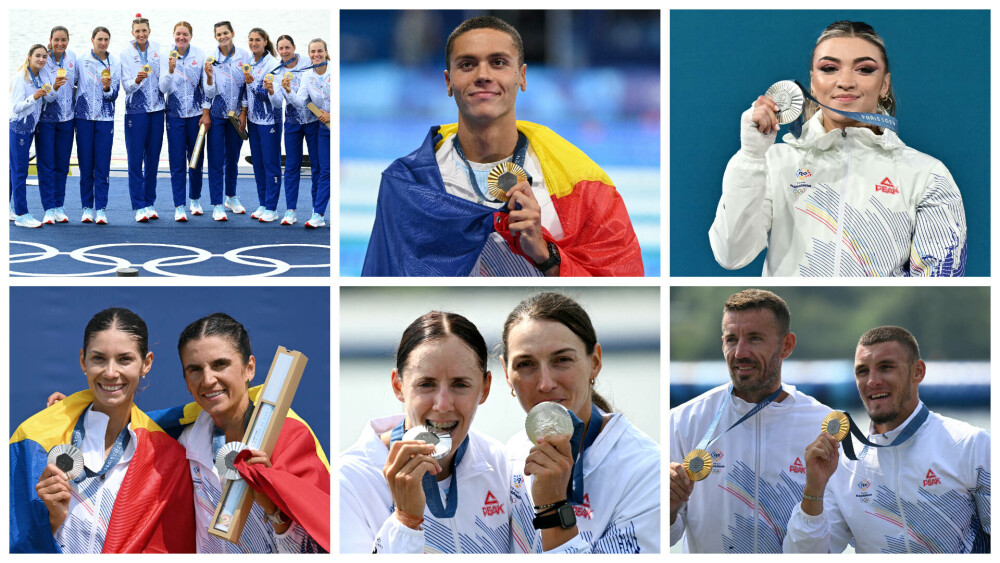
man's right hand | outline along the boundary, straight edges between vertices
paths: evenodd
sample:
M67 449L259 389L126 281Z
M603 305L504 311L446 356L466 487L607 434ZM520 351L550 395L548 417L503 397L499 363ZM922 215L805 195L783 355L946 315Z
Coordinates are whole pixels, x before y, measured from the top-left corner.
M679 511L688 501L693 491L694 485L694 481L689 478L686 471L681 463L671 462L670 465L670 525L674 524Z

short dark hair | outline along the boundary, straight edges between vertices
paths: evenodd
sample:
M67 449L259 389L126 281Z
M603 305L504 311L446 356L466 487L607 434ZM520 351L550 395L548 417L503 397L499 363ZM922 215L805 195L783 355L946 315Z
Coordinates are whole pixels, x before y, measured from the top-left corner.
M240 355L244 365L248 364L252 351L249 335L243 325L227 314L221 312L212 314L197 320L188 325L182 332L178 341L178 349L179 355L189 342L211 336L218 336L228 341Z
M743 290L732 295L727 299L724 305L724 312L736 312L748 310L758 310L765 309L770 311L774 314L779 332L783 335L790 331L790 311L785 301L779 296L770 291L752 288Z
M501 358L507 358L508 336L512 327L524 320L542 320L561 323L582 340L585 346L585 351L588 356L594 353L597 343L596 331L588 314L575 300L563 294L551 292L546 292L533 295L521 301L508 316L504 324L501 342ZM591 387L591 401L605 412L613 412L613 408L609 401L603 397Z
M417 347L426 342L441 340L450 335L454 335L463 341L476 355L479 367L485 379L487 372L487 362L488 354L485 340L476 326L462 315L437 311L431 311L415 319L404 331L397 349L396 358L396 366L397 372L401 378L409 356Z
M920 359L919 345L913 334L904 328L896 326L882 326L871 329L862 335L857 345L867 347L886 342L897 342L906 350L911 364Z
M452 31L447 40L446 47L446 69L450 71L450 57L452 53L454 41L460 36L466 32L478 29L492 29L506 33L510 36L518 55L518 68L524 64L524 50L522 38L516 29L511 25L505 21L495 16L485 15L473 17L464 21Z
M95 334L108 330L115 329L130 335L136 344L141 358L145 358L149 350L148 341L148 331L146 323L137 314L126 308L109 308L101 311L92 317L85 328L83 344L83 351L87 350L90 342Z

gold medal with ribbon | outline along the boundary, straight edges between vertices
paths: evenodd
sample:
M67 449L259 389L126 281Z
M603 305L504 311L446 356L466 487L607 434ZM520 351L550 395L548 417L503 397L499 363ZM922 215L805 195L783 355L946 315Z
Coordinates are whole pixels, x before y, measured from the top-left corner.
M66 76L68 71L64 68L60 68L56 70L56 74L57 78L67 77Z
M290 72L286 72L283 77L285 79L291 80L293 78L293 74Z
M264 81L269 83L273 82L274 78L274 74L270 73L269 73L265 75L264 80Z
M504 162L495 166L490 172L487 179L487 185L490 196L499 201L505 202L509 200L507 192L520 182L527 181L527 177L526 173L522 167L512 162Z
M831 411L824 419L821 426L822 432L831 434L838 442L843 441L848 434L850 426L847 416L842 411Z
M52 88L52 87L50 84L46 83L44 85L43 83L42 89L47 93L51 92Z
M208 64L213 64L215 61L214 57L208 56L205 61L207 65Z
M151 66L147 64L148 65L143 65L142 70L143 72L150 73L151 71Z
M111 76L111 70L106 68L101 71L101 74L102 78L107 78Z
M241 68L244 73L248 73L250 72L252 67L249 63L244 63Z
M700 449L695 449L688 453L683 460L682 464L689 478L695 481L699 481L705 479L711 472L713 465L713 461L711 455L706 450Z
M172 50L170 53L170 58L175 58L179 57L179 52L176 50Z

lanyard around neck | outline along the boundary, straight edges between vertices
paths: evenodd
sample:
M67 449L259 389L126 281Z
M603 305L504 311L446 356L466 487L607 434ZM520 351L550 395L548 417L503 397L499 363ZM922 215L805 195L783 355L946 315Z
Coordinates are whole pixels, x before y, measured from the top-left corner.
M105 62L107 61L101 59L97 57L97 56L92 49L91 52L92 57L100 63L105 67L109 69L110 69L110 61ZM105 53L105 59L109 59L109 54Z
M574 461L572 479L568 486L567 495L571 502L578 505L583 504L585 489L583 472L584 468L584 456L586 451L595 441L601 430L603 417L596 405L592 405L591 413L587 425L586 437L583 433L583 422L573 412L569 411L573 422L574 432L570 442Z
M472 187L475 192L480 203L492 199L485 196L479 186L470 163L466 157L462 148L458 134L456 133L454 139L454 147L457 154L462 160L466 167L467 171ZM524 169L524 164L528 143L526 136L520 131L518 131L518 138L513 155L513 162Z
M895 447L901 445L911 438L919 428L927 419L929 415L929 408L924 404L914 417L910 421L907 425L896 437L890 444L875 444L868 440L848 413L844 413L848 419L850 427L850 433L865 445L860 454L855 455L853 443L849 436L843 440L844 454L851 460L863 459L867 454L870 447Z
M146 43L146 47L145 51L139 49L137 41L134 46L139 54L140 60L143 65L148 65L148 52L150 48L150 43L148 42Z
M106 473L119 462L131 439L127 424L116 439L109 454L107 456L103 465L99 471L94 472L84 464L84 473L74 481L78 483L88 478L99 477L103 478ZM80 415L72 434L72 445L77 448L82 450L82 446L86 431L84 420L87 413L86 410ZM92 409L92 404L88 409Z

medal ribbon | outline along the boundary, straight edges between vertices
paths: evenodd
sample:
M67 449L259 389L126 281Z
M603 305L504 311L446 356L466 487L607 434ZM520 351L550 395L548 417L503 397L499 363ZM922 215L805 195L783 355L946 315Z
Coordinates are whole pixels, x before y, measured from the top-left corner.
M478 198L480 203L488 200L493 201L492 199L485 196L479 187L475 175L475 173L464 153L457 132L454 141L454 147L458 155L466 166L468 175L472 186ZM513 162L523 169L527 147L527 138L522 132L518 131L518 138L513 155ZM529 184L531 183L531 179L529 175Z
M312 65L309 66L301 69L294 69L290 72L303 72L310 69L322 67L327 65L329 61L324 61L324 62Z
M795 83L802 91L806 99L812 101L822 107L845 116L856 121L866 123L888 129L898 134L898 122L896 118L892 116L878 113L868 113L844 111L830 107L821 103L813 97L803 85L796 80ZM801 130L804 123L804 117L801 113L798 118L790 124L790 131L797 139L801 134Z
M110 62L106 62L97 57L93 50L91 50L91 54L94 59L98 61L101 65L110 70ZM106 54L106 58L108 58L107 52Z
M925 422L929 415L929 408L924 404L908 425L904 428L890 444L874 444L867 439L851 417L849 413L845 412L849 422L850 433L865 445L860 454L855 455L853 443L849 435L843 442L843 447L845 455L851 460L856 461L865 457L870 447L882 448L883 447L893 447L901 445L914 435L921 425Z
M145 51L139 49L138 42L134 43L133 44L139 54L140 61L143 65L147 65L148 57L149 43L147 42Z
M28 65L27 69L32 81L32 84L37 88L42 88L42 85L39 74L35 74Z
M297 64L298 59L299 61L299 56L297 53L294 58L287 61L283 61L276 67L270 72L272 74L281 69L294 62Z
M710 439L730 401L733 390L732 383L723 403L714 418L709 428L695 449L707 450L708 447L728 432L753 416L776 399L780 395L782 391L781 387L757 404L748 412L728 428L713 439Z
M456 451L451 463L451 480L449 484L449 492L446 506L442 504L436 477L426 472L422 479L422 487L425 493L427 507L436 518L453 518L456 514L458 502L458 493L456 481L457 473L457 467L463 458L469 443L469 438L467 435ZM401 440L405 431L404 426L405 418L390 433L390 446L395 442Z
M114 444L103 465L98 472L94 472L84 464L84 473L73 482L79 483L88 478L98 477L102 477L113 467L119 462L131 439L131 435L128 430L127 424L116 439ZM86 432L84 424L84 420L86 413L86 409L78 419L72 434L72 445L78 449L82 449L82 444Z
M214 461L220 449L225 445L226 441L224 432L217 426L213 425L212 442L212 460ZM254 403L249 400L249 404L244 414L243 421L243 428L244 434L249 425L254 408Z
M66 59L66 55L64 51L61 61L55 58L54 51L50 49L48 52L49 54L49 58L52 59L59 68L63 68L63 65Z
M190 44L186 52L182 55L176 45L175 43L172 48L173 51L177 51L178 52L178 56L177 58L178 62L185 59L190 54L191 50Z
M583 503L584 493L584 479L583 472L585 451L593 444L599 434L603 420L600 412L596 406L592 404L591 414L587 426L586 436L583 435L584 423L573 412L569 411L574 427L574 431L570 441L574 461L572 478L567 489L567 496L572 503L579 505Z
M229 55L225 56L225 59L220 61L219 59L223 56L221 51L221 47L217 48L219 55L219 57L213 62L213 66L222 65L228 63L231 57L236 53L236 49L234 45L230 45L231 47L231 51Z

